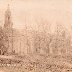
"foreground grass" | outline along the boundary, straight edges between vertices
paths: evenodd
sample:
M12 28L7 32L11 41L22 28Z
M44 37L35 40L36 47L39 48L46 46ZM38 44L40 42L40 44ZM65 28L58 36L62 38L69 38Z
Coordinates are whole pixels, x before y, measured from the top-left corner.
M12 64L2 65L0 65L0 72L72 72L72 66L70 58L68 62L67 58L63 57L55 56L46 56L48 57L42 56L38 56L32 57L34 56L31 57L25 57L22 63L20 64L21 63L16 64L18 63L14 63L14 67ZM67 61L66 62L66 60L67 60ZM70 62L69 63L69 61L70 61Z

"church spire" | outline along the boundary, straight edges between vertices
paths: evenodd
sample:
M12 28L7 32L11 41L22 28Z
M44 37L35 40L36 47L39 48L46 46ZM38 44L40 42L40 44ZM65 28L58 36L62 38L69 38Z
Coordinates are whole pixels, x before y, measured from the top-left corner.
M8 4L7 10L5 12L5 17L4 28L12 28L12 24L11 17L10 5Z

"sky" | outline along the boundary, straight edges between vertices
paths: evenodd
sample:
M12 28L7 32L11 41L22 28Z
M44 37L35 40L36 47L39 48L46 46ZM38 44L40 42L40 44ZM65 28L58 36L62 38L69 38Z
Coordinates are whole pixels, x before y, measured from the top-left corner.
M51 29L53 30L55 26L56 23L60 23L64 25L66 28L70 30L70 28L72 24L72 0L0 0L0 25L3 25L4 21L4 15L6 8L7 10L7 5L10 4L10 9L12 13L12 15L13 27L18 29L22 29L26 26L28 26L28 27L33 29L38 30L39 26L42 28L42 25L40 24L43 19L44 22L48 22L47 25L47 27L49 23L50 25L51 23L52 27Z

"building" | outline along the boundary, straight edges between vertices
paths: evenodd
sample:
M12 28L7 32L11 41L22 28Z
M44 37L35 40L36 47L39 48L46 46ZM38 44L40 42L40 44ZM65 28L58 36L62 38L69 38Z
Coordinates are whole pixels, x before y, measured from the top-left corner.
M8 50L8 52L12 52L13 45L12 41L13 42L12 38L13 40L12 36L13 38L12 34L13 36L13 25L11 17L11 12L8 4L7 10L5 11L5 15L4 28L4 32L5 34L8 38L7 46Z
M13 53L14 52L18 54L23 55L31 52L30 51L30 50L28 42L31 40L28 40L27 35L23 35L19 33L19 31L13 28L13 24L12 20L11 13L9 5L8 6L8 7L6 11L5 10L5 15L4 28L4 32L7 37L8 37L8 42L6 43L7 45L6 46L8 49L8 53Z

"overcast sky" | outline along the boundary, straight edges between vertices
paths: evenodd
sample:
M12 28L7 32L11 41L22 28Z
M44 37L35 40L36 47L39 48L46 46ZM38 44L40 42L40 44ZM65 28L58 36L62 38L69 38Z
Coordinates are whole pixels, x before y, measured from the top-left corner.
M14 25L12 26L15 28L22 29L26 26L24 25L28 25L29 27L33 27L35 29L39 28L38 27L38 22L40 22L40 18L44 18L44 20L48 20L48 23L52 24L53 28L55 25L55 23L60 23L64 25L65 25L68 29L70 25L71 27L72 21L72 0L0 0L0 20L1 26L4 20L4 13L7 8L7 5L10 4L10 8L12 13L12 20Z

